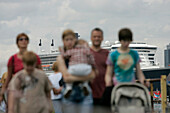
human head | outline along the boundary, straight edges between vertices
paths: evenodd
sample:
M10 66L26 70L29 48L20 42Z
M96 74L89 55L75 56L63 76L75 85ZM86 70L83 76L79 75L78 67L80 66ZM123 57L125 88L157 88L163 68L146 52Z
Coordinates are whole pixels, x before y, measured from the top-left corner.
M20 46L19 41L25 41L23 40L27 41L26 45L26 47L29 42L29 38L25 33L21 33L17 35L16 39L16 43L19 48Z
M62 38L64 46L64 49L67 49L65 50L73 48L75 45L77 40L74 32L70 29L66 29L66 31L65 29L62 35Z
M83 40L84 39L80 39L78 40L77 41L78 46L79 45L84 45L82 46L88 47L88 45L87 41Z
M24 69L28 72L27 73L31 74L34 70L34 69L36 66L37 61L37 57L34 52L30 51L26 51L26 53L25 51L22 57L22 60L24 65Z
M103 40L103 31L99 28L94 28L91 32L91 36L92 46L96 47L100 47L101 44Z
M52 66L52 70L55 72L56 72L60 71L58 69L58 61L57 61L55 62L54 62Z
M4 72L0 81L0 83L4 84L8 75L8 72L5 72L5 74Z
M119 41L123 40L124 41L133 41L133 35L130 29L126 28L124 28L120 30L118 35L119 39Z

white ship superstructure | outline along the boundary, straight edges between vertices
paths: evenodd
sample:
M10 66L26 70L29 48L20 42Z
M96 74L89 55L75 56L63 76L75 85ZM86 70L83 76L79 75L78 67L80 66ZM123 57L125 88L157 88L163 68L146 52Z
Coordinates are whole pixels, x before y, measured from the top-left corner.
M156 58L155 55L157 50L157 46L151 45L145 44L147 43L139 42L133 42L128 46L132 49L138 51L138 53L140 57L141 60L140 65L142 69L148 69L155 68L159 68L159 64L156 62ZM121 45L119 41L117 41L112 45L111 46L111 51L113 51L117 49Z
M40 40L39 46L39 50L38 54L41 60L43 70L46 71L47 74L52 72L52 66L53 64L56 60L57 56L61 55L59 54L61 53L57 50L59 49L54 49L54 43L52 39L52 41L50 51L50 53L45 52L42 48L41 39Z
M55 48L54 47L54 41L52 38L52 42L50 48L50 53L45 51L45 50L42 49L42 43L40 38L40 40L38 54L41 60L43 70L47 73L45 74L49 74L53 72L52 70L52 66L53 64L56 60L56 59L60 54L59 50ZM80 36L78 33L75 33L76 38L78 39Z
M157 63L155 53L156 55L157 47L158 46L151 45L145 44L147 43L139 42L132 42L129 46L130 48L135 50L138 51L139 57L140 55L141 63L140 61L141 69L146 69L159 68L159 63ZM52 39L52 41L50 53L46 53L45 51L41 49L41 39L40 41L39 48L39 52L38 54L41 60L42 64L43 70L47 72L49 71L50 73L52 70L52 65L56 60L57 56L61 55L60 54L60 52L56 49L54 49L54 43ZM119 47L120 47L120 43L121 42L117 41L113 43L108 42L110 41L106 41L102 46L102 48L106 49L110 51L114 51L115 50Z

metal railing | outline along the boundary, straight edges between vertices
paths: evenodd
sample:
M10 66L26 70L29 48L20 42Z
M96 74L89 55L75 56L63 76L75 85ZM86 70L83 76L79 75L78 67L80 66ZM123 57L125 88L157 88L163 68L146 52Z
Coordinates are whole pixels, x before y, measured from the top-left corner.
M152 109L154 112L154 102L161 102L162 108L162 113L166 113L167 101L167 90L166 79L166 75L161 75L161 78L151 79L147 79L144 81L149 81L150 83L150 87L151 93L150 91L151 97L151 101ZM153 83L156 82L160 82L161 84L160 83L161 87L161 100L153 100L154 96L153 90L154 88Z

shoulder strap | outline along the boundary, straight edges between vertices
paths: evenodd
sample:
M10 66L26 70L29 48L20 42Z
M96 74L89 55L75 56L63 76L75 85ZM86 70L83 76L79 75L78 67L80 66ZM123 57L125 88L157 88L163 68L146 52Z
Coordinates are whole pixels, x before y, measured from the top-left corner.
M14 54L12 57L12 74L14 74Z

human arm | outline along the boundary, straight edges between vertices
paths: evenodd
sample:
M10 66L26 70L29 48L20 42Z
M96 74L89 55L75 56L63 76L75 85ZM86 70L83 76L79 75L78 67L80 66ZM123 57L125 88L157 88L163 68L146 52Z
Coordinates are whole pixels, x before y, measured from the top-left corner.
M45 93L47 94L46 95L49 107L49 113L53 113L53 104L52 104L50 91L49 91Z
M88 61L88 64L92 65L92 68L95 69L96 69L96 64L93 54L90 50L91 49L87 49L86 52L87 57Z
M21 96L22 94L21 87L20 83L21 85L21 82L18 76L18 74L16 74L11 80L8 86L8 99L7 103L8 107L8 113L15 113L19 108L15 105L18 105L19 99Z
M64 58L68 58L73 54L73 50L72 49L70 50L65 51L67 52L62 51L61 54Z
M71 82L82 81L86 81L94 79L95 75L94 69L88 76L80 76L82 77L72 75L68 73L65 63L65 62L62 56L58 56L57 58L59 70L62 74L63 76L64 81L67 82Z
M70 57L72 53L72 49L70 50L65 51L63 47L59 47L59 49L61 56L63 56L65 58L69 58Z
M45 89L44 89L46 96L48 104L47 103L49 112L50 113L54 112L53 111L53 105L51 99L51 93L50 93L52 88L52 84L48 78L46 76L45 78Z
M14 95L15 91L9 91L8 96L8 113L14 113L14 106L16 101L15 100L15 93Z
M111 65L107 65L106 74L105 75L105 79L106 87L111 86L113 85L112 80L113 71L113 67Z
M145 83L144 80L145 82L145 77L140 67L140 64L138 62L136 65L136 73L138 78L140 82L140 83L144 84ZM146 86L149 87L149 83L150 85L149 81L146 81Z

